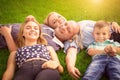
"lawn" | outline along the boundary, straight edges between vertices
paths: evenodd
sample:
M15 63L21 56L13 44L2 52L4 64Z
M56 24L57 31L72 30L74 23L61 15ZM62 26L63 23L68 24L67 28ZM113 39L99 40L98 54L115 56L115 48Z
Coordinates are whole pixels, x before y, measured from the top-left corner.
M31 15L35 16L37 20L42 24L45 18L49 12L55 11L61 14L69 20L81 21L82 20L100 20L115 21L119 23L120 25L120 8L119 6L120 0L0 0L0 24L16 23L20 23L24 21L24 19L26 16L31 14ZM80 52L77 57L76 67L78 67L82 74L83 75L91 59L90 56L87 55L85 50L84 50ZM6 65L7 59L9 55L9 51L6 49L0 49L0 80L1 80L3 73L6 67ZM61 49L61 50L57 52L59 58L61 63L64 67L65 71L62 75L61 73L61 80L73 80L68 73L66 68L65 59L65 54L63 53L63 49ZM106 77L104 77L100 80L107 80Z

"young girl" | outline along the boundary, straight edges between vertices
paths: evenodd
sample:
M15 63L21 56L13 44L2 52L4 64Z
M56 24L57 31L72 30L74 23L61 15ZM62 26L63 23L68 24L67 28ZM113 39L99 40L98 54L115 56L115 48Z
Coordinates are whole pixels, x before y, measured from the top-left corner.
M61 66L57 56L54 50L51 46L47 46L46 40L44 39L42 34L41 31L41 27L39 23L34 19L26 19L24 23L21 26L18 35L17 43L18 48L17 51L15 51L11 52L11 53L8 60L7 68L3 76L2 80L12 80L14 76L14 80L49 80L60 80L60 77L59 72L63 72L63 67ZM15 72L15 76L14 74Z

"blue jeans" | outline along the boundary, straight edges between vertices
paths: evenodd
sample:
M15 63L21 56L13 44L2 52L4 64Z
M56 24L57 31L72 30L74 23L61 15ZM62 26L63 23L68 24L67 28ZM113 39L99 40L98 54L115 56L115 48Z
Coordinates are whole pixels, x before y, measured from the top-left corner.
M35 60L34 61L30 61L23 63L23 65L16 71L15 75L14 80L60 80L60 76L59 72L55 69L45 69L41 68L41 67L44 62L45 61Z
M92 61L86 71L83 78L81 79L84 80L99 80L105 71L106 71L107 74L109 78L109 80L120 80L120 60L115 57L114 57L107 55L99 55L95 56L92 60Z

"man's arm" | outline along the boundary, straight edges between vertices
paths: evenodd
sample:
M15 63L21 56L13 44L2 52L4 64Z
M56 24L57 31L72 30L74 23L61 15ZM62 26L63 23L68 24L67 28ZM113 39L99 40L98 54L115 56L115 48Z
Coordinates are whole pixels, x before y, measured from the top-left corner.
M70 47L67 51L66 59L66 63L69 74L74 78L77 79L80 77L80 72L79 71L75 66L77 53L77 49L73 47Z

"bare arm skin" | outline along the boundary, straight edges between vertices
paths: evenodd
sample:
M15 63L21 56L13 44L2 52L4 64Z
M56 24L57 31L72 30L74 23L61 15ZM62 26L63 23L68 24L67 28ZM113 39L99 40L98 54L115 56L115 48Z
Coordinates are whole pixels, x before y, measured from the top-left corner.
M92 48L91 48L89 49L88 50L88 54L91 56L93 56L97 54L105 54L105 51L104 50L100 50Z
M11 34L11 25L10 27L4 26L0 28L1 32L0 32L4 37L6 41L8 48L10 52L15 51L16 51L17 47L15 43Z
M56 69L56 67L61 74L63 71L64 71L62 66L59 61L57 54L53 48L54 47L48 46L47 47L50 52L50 55L52 60L46 62L41 66L44 68L49 68Z
M77 80L79 77L80 79L80 72L79 71L75 66L77 53L77 49L73 47L72 47L67 50L66 61L67 68L69 73L73 78Z
M12 80L13 77L15 72L16 64L15 60L16 52L15 50L13 53L12 51L8 59L7 68L3 75L3 76L2 80Z

